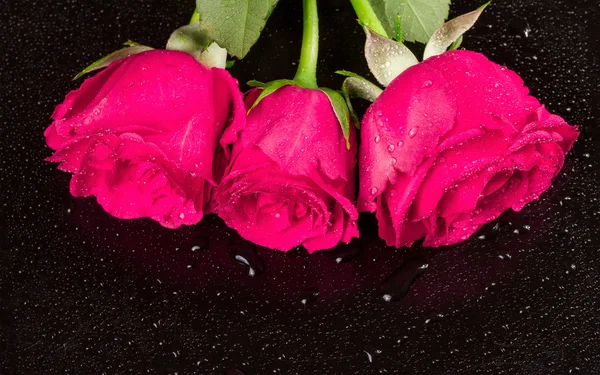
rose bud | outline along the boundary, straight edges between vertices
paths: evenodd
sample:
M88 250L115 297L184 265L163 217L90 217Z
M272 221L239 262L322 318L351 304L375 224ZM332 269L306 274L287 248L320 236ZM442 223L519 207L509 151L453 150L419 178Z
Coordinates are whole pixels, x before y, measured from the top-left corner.
M452 51L429 59L408 69L396 78L367 111L361 127L359 211L376 211L380 236L391 246L408 246L425 236L424 245L433 247L454 244L466 239L486 223L492 221L509 208L518 211L550 187L552 178L558 174L563 165L565 153L569 151L579 134L577 128L569 125L560 117L549 113L529 92L517 74L490 61L483 55L468 51Z
M61 163L59 169L73 173L70 185L71 194L77 197L94 195L105 210L112 215L124 219L149 217L170 228L198 223L210 210L213 187L218 182L231 156L225 140L235 138L235 132L242 127L245 121L243 98L235 80L223 69L205 67L188 54L176 51L152 50L127 57L112 63L103 71L84 82L80 88L68 94L63 103L57 106L52 117L54 121L45 132L47 144L56 152L46 160Z
M263 98L250 112L240 138L234 143L231 163L217 193L218 214L231 227L247 240L266 247L286 251L301 244L310 252L335 247L340 241L349 242L351 238L359 236L356 224L358 213L353 204L355 189L356 142L354 129L350 128L349 148L329 98L321 90L301 88L293 85L288 85ZM248 95L247 104L252 107L261 89L255 89Z
M245 126L233 144L232 158L217 193L218 214L231 227L247 240L266 247L286 251L301 244L310 252L332 248L341 241L348 242L358 235L357 223L358 213L353 203L355 195L356 136L344 98L337 91L318 87L316 76L318 57L318 27L317 0L303 0L304 29L301 55L296 75L293 80L279 80L264 84L254 81L254 85L262 87L251 91L246 99L248 114Z

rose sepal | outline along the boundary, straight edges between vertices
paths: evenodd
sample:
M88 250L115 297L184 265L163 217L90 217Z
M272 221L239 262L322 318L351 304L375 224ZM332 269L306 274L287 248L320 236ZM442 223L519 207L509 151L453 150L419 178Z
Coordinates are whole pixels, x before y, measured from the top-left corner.
M111 53L96 61L89 65L74 77L73 80L76 80L80 78L84 75L92 72L98 70L108 67L111 63L136 54L154 49L148 46L142 45L132 41L128 41L124 43L126 47Z

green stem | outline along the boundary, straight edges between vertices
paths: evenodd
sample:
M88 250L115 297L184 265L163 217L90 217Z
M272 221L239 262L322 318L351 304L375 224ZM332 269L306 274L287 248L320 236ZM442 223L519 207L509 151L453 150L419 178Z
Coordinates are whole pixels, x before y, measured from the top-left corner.
M389 37L383 26L381 22L375 13L371 5L368 0L350 0L359 19L362 24L378 34L387 38Z
M298 69L294 80L306 87L311 88L317 88L316 70L317 70L319 42L319 30L318 19L317 0L303 0L303 36L301 54Z
M192 24L198 21L199 21L200 16L198 11L199 10L195 9L193 14L189 23Z

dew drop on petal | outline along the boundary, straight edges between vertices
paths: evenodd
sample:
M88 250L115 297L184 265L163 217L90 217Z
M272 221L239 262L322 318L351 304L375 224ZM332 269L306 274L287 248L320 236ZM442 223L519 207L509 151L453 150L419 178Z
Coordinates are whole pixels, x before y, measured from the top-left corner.
M380 136L376 136L375 139L375 143L379 143L381 139Z
M390 153L394 151L395 150L395 146L393 145L389 145L388 148L388 150Z
M418 132L418 128L416 127L414 127L410 129L408 135L410 138L414 138L417 134Z
M378 189L374 187L374 188L371 189L371 194L373 195L377 194L378 190Z

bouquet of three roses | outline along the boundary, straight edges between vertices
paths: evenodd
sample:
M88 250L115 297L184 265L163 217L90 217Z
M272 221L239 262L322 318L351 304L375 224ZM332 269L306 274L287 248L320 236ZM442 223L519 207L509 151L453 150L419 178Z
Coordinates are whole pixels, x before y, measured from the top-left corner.
M211 35L209 11L173 34L165 51L132 44L87 69L106 68L67 96L52 115L54 121L45 133L47 144L56 152L47 160L60 163L60 169L73 173L69 190L75 196L94 196L107 212L120 219L149 217L170 228L199 223L205 214L215 213L245 238L260 245L285 251L301 244L310 252L329 248L358 236L358 211L376 212L380 236L391 246L408 246L424 236L426 246L457 244L509 208L519 210L549 188L578 134L576 129L548 111L530 94L517 74L491 62L481 54L463 50L446 52L478 18L482 9L442 24L430 38L421 63L403 43L398 27L395 41L365 1L352 1L368 36L364 52L372 72L385 90L350 72L341 92L317 86L318 26L316 0L304 0L304 34L299 69L294 79L251 84L256 87L243 96L236 81L225 69L226 51L218 45L219 35ZM358 96L373 101L361 122L355 114L349 98ZM360 124L360 146L356 133Z

